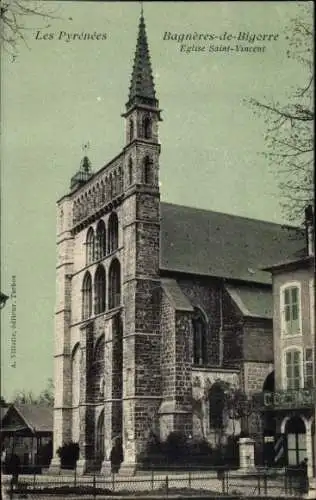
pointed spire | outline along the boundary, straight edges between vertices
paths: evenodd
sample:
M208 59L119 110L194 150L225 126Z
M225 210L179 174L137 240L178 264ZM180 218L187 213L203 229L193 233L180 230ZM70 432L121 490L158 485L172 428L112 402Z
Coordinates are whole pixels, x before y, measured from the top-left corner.
M156 98L150 58L147 39L145 23L143 15L143 8L141 4L141 13L138 31L138 35L133 67L131 81L129 91L129 101L127 105L128 107L132 104L141 102L156 105L158 104Z

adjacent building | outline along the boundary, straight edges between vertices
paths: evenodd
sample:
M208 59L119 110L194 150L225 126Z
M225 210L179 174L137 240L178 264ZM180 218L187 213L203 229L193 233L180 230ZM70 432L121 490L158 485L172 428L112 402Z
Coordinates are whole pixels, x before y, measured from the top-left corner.
M54 458L51 467L58 466L56 451L63 442L72 440L80 444L79 470L108 468L113 437L120 435L123 441L124 467L134 467L151 431L158 432L162 440L174 429L189 435L203 434L211 442L214 437L214 421L211 402L212 390L222 382L250 393L262 391L265 380L273 370L273 309L271 276L261 268L277 261L301 257L304 244L293 229L268 222L160 202L159 167L160 146L158 135L161 112L154 85L144 20L141 16L128 99L123 117L126 134L122 152L93 174L88 157L84 157L78 171L71 180L70 190L57 202L57 287L55 348ZM203 399L203 421L193 413L192 398L194 394ZM228 433L233 423L228 419L223 423Z
M314 219L311 207L306 210L306 219L307 251L304 257L280 262L266 269L272 273L273 285L273 301L274 305L273 318L274 371L265 383L264 402L266 430L271 430L279 436L276 445L276 461L290 465L299 465L304 458L308 458L309 470L309 476L315 475L315 420L316 398L315 369L315 266L314 243Z

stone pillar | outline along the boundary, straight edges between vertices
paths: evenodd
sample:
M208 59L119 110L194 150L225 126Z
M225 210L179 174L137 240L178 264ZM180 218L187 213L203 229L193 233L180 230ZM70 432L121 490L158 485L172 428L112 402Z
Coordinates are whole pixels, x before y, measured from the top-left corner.
M56 294L54 358L54 413L53 436L53 457L50 465L49 472L54 473L59 472L60 468L60 459L57 453L58 448L66 442L71 440L71 366L70 343L71 305L73 262L73 251L74 239L71 233L72 221L72 203L71 198L67 196L59 202L57 212L57 256L56 279Z
M312 431L312 419L307 420L306 418L305 422L306 432L305 438L306 436L306 457L308 460L308 465L307 469L308 477L311 478L313 477L313 457L312 438L313 440Z
M240 438L239 441L239 452L240 466L240 470L245 470L254 469L255 467L254 450L255 442L253 439L249 438Z
M93 352L93 323L89 323L82 328L80 341L81 353L80 376L80 405L79 409L80 423L79 448L79 459L77 463L77 474L84 474L93 463L94 445L94 407L89 405L89 369Z

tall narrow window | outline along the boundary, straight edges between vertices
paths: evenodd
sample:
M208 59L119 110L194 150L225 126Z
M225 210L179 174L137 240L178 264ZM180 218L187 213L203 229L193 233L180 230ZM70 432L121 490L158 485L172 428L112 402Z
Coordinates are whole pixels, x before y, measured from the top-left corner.
M289 335L296 335L300 333L300 289L296 286L289 286L283 290L283 298L282 296L283 304L283 328L284 334Z
M114 191L113 186L113 179L112 174L110 174L109 179L109 183L108 187L109 197L110 201L112 199L114 194L113 191Z
M301 351L297 349L292 349L285 352L285 359L286 381L286 389L299 389L302 385L301 380L302 368L302 364Z
M146 116L143 121L143 134L144 138L149 139L151 138L152 132L152 126L150 117Z
M105 311L106 297L106 279L104 267L101 265L99 265L96 271L95 276L94 290L95 292L95 314L97 314L101 313Z
M131 185L133 181L133 163L131 158L129 159L128 170L128 184Z
M109 271L109 308L111 309L120 306L121 300L121 279L120 264L118 260L114 259L111 263Z
M130 119L129 124L129 133L130 143L133 140L134 136L134 123L132 119Z
M86 272L86 273L83 280L82 291L82 318L83 320L87 319L91 316L92 310L92 283L91 276L89 272Z
M207 357L206 334L206 326L203 314L200 310L196 308L194 314L192 321L193 331L193 360L194 364L202 365L207 363Z
M108 252L111 253L115 251L118 247L118 218L116 213L112 212L109 218L108 225Z
M95 260L99 260L104 257L104 256L106 252L106 230L105 225L103 220L100 220L97 226L95 240Z
M149 157L147 157L144 159L143 166L143 183L146 184L150 184L151 182L151 177L152 171L151 173L152 167L152 163Z
M94 260L94 253L95 245L94 236L94 232L93 228L89 228L86 239L86 263L87 265L93 262Z
M305 349L304 368L304 387L307 388L311 388L313 387L314 379L314 370L313 353L313 349L311 348L307 348Z
M102 336L97 342L94 349L93 358L91 366L91 377L90 381L91 385L91 390L93 397L94 403L100 399L104 399L104 358L105 352L104 336Z

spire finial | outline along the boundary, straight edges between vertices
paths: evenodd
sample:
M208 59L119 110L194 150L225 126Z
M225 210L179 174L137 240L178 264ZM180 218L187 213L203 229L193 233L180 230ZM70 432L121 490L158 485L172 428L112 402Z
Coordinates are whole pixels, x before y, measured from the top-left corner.
M144 13L143 10L143 2L144 1L140 0L141 10L141 16L142 18Z

